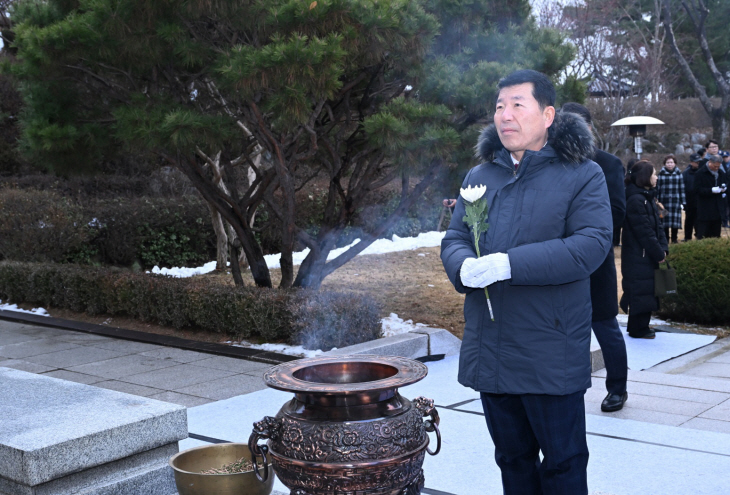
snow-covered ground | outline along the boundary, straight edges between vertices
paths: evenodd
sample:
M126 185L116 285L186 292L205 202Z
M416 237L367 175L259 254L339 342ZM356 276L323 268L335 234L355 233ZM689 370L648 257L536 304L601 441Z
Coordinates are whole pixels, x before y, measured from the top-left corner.
M439 246L446 232L428 232L420 234L416 237L407 237L403 238L393 235L392 239L378 239L360 253L359 255L381 254L422 248ZM153 267L151 273L159 274L181 278L208 273L215 270L216 262L212 261L200 267L192 268L177 267L165 268ZM281 253L264 256L269 269L280 268ZM359 238L349 245L332 251L328 256L328 260L334 259L351 247L360 242ZM302 251L293 253L293 265L300 265L308 254L310 250L308 248Z
M48 312L43 308L34 308L31 310L26 310L19 308L16 304L12 304L2 303L2 300L0 300L0 310L12 311L25 313L38 315L43 316L50 316Z

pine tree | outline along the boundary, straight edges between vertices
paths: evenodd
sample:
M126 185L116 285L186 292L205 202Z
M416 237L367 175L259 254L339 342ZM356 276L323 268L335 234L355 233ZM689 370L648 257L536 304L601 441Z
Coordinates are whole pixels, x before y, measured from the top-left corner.
M442 171L470 164L476 134L492 109L497 79L518 67L536 68L554 77L573 55L557 32L537 29L529 16L529 2L498 0L252 0L247 2L91 0L21 0L14 12L18 61L11 69L21 81L26 104L23 144L26 154L59 170L77 170L92 166L101 157L129 150L144 150L183 170L208 203L235 230L234 250L243 249L257 285L271 286L271 278L255 235L254 214L265 203L282 224L282 286L318 287L326 276L367 247L411 208ZM357 244L334 260L326 261L338 238L376 191L400 178L402 198L392 214ZM295 193L315 176L326 180L328 187L317 234L308 233L297 221ZM292 253L299 242L311 249L294 278ZM238 265L232 255L234 279Z

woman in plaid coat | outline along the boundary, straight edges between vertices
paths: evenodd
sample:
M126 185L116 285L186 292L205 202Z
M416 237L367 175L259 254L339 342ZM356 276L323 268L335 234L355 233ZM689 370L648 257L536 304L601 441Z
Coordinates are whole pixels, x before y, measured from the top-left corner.
M663 167L659 172L657 182L658 200L664 207L666 211L663 221L665 236L669 241L671 229L671 243L678 243L678 231L682 226L682 210L686 202L684 183L683 177L677 168L674 155L670 155L665 156Z

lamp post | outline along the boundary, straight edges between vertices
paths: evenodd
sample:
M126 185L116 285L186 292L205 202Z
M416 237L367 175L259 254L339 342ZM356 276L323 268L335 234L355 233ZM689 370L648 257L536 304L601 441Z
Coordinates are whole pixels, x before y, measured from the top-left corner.
M643 116L633 116L629 117L623 118L611 124L611 126L629 126L629 133L634 139L634 150L637 156L637 160L641 158L641 153L643 152L641 144L641 139L646 133L646 125L662 125L665 123L653 117Z

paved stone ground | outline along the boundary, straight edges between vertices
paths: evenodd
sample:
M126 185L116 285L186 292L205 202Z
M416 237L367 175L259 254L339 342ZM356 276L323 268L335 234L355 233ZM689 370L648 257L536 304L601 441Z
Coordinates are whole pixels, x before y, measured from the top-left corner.
M629 399L622 412L602 414L599 403L605 395L604 370L593 373L593 386L586 394L590 450L589 481L593 495L705 494L725 494L730 459L730 339L724 339L643 371L629 371ZM286 398L264 385L261 375L270 365L237 359L75 332L0 320L0 365L188 406L188 417L190 433L230 441L247 441L252 422L274 413ZM435 398L442 417L444 450L437 458L428 458L424 466L427 476L425 495L461 495L499 493L499 476L490 456L491 447L476 393L455 384L456 359L452 358L430 364L427 379L400 392L410 398L421 395ZM190 438L180 443L183 449L203 442ZM474 486L473 477L486 480Z
M271 365L251 361L117 339L79 332L35 326L0 320L0 366L54 377L192 407L267 388L260 375Z

